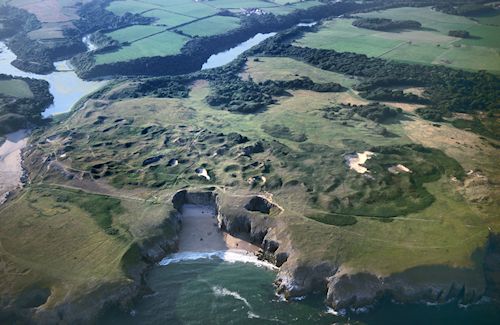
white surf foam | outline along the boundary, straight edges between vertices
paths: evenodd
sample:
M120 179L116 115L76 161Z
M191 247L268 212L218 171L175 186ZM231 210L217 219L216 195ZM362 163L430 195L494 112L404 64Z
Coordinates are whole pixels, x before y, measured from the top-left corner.
M345 316L347 312L346 311L345 309L336 310L329 306L327 306L326 314L331 314L335 316Z
M215 296L222 297L226 296L230 296L234 298L243 302L247 307L251 309L252 308L248 301L238 293L239 292L229 290L223 287L218 286L214 286L213 288L212 286L212 291L214 292Z
M244 250L232 249L223 251L201 252L183 252L177 253L170 255L159 262L160 265L166 265L183 262L184 261L191 261L203 259L218 259L230 263L250 263L255 265L259 267L264 267L273 270L277 269L277 267L269 262L260 260L254 255Z
M249 310L247 314L249 319L254 319L259 318L261 317L253 312L252 311L252 307L248 301L237 292L236 291L232 291L223 287L218 286L214 286L213 285L212 290L213 291L215 296L222 297L228 296L232 297L237 300L241 301L247 306Z

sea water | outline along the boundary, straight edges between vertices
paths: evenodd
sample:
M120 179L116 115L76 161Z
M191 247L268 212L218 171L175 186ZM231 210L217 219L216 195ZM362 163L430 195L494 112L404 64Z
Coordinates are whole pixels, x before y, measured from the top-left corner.
M319 324L427 324L500 324L500 312L497 306L490 303L483 303L461 308L457 303L431 306L423 304L407 305L397 304L387 301L376 306L355 311L349 310L335 311L327 306L324 301L325 294L313 294L293 300L287 301L276 295L273 284L277 271L266 266L253 264L252 261L242 261L219 258L214 255L208 256L201 256L183 259L176 255L169 257L155 267L147 274L146 281L153 292L138 300L132 309L125 311L114 309L109 310L99 319L98 324Z

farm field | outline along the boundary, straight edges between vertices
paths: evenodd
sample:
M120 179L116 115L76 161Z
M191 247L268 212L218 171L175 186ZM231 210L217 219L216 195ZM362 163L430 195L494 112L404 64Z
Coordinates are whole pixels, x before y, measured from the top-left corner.
M47 39L52 40L61 40L65 38L61 31L65 28L73 26L72 22L79 19L79 17L77 13L78 5L87 3L91 0L85 0L81 1L77 0L48 0L44 1L22 0L11 0L7 3L12 6L27 10L29 12L35 15L42 24L41 28L34 31L29 34L30 37L35 40L43 40Z
M98 55L96 57L96 64L103 64L138 59L144 57L163 56L179 54L182 47L189 38L172 32L166 31L158 34L152 35L134 42L130 45L124 46L117 51Z
M152 0L122 0L110 2L106 9L117 15L123 15L128 12L155 19L149 26L136 26L119 29L106 34L121 43L133 43L130 47L120 49L115 54L109 53L96 56L96 64L128 61L134 59L146 52L146 56L165 56L176 54L189 39L189 37L206 37L225 33L240 26L240 17L223 16L217 15L221 10L230 10L237 15L241 15L241 9L248 8L259 8L277 15L288 14L298 9L303 9L322 4L315 0L300 2L276 2L256 0L246 0L242 1L226 0L203 1L199 2L179 0L168 1ZM156 35L161 29L181 35L185 38L174 38L170 35L172 44L169 46L161 45L156 49L152 42L147 41L148 36L159 39ZM138 38L145 38L142 40L134 43ZM145 49L145 45L153 48Z
M343 52L353 52L375 57L425 64L441 64L451 67L469 70L488 70L495 73L500 73L500 41L497 36L500 31L500 27L489 25L484 25L468 18L449 15L434 11L429 8L399 8L388 10L359 14L363 17L416 20L422 23L424 29L416 31L384 32L360 28L352 26L352 19L335 19L325 22L317 33L307 33L303 38L296 41L296 45L311 47L337 50ZM468 30L473 38L463 39L448 36L449 30Z
M142 25L136 25L114 31L106 34L110 37L122 43L127 42L133 43L133 42L151 35L162 32L166 29L158 26Z
M206 19L200 20L189 24L177 29L184 33L189 35L193 37L199 36L200 37L216 35L221 34L236 28L240 27L240 22L238 18L232 17L218 16L214 16Z

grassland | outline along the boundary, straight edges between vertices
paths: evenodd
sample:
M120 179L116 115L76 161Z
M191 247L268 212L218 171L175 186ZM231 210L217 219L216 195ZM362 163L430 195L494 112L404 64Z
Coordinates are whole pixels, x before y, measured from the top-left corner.
M211 91L207 81L197 81L191 89L190 96L184 99L139 98L110 103L102 110L90 103L69 120L51 131L54 135L71 125L79 125L79 131L92 135L89 140L74 140L72 144L79 149L71 151L61 163L77 170L90 171L93 166L104 163L107 167L98 166L92 174L97 180L108 179L120 192L149 187L156 196L183 186L195 187L209 184L232 189L232 193L245 193L259 189L247 184L248 177L265 175L268 183L260 189L272 192L275 201L286 210L287 228L298 247L302 247L300 260L339 260L350 269L368 271L383 275L401 271L414 266L436 264L471 268L475 265L471 255L485 244L490 229L500 229L499 221L495 219L492 206L485 203L471 203L465 184L477 176L467 176L466 181L454 180L454 175L447 174L426 184L425 189L435 200L427 207L394 219L390 222L381 222L380 216L368 217L350 213L338 216L349 217L354 224L337 224L340 218L330 225L307 217L329 214L328 202L334 196L341 196L343 192L360 191L359 182L369 186L364 177L347 168L342 154L380 146L390 148L415 142L429 145L428 139L439 139L435 145L460 162L464 168L480 169L490 178L496 173L492 158L495 154L490 145L475 135L444 125L438 128L412 114L401 122L384 126L396 136L386 137L377 132L376 125L358 117L347 122L327 120L322 115L322 108L341 103L365 103L352 90L342 93L317 93L302 90L290 91L292 96L279 98L279 102L258 115L239 115L224 111L215 111L203 101ZM224 136L236 132L253 140L260 139L268 143L277 140L291 151L288 158L277 153L278 147L247 158L237 156L238 147ZM249 60L245 73L257 80L263 66L276 79L288 79L290 74L283 71L282 65L289 64L289 59L263 57L257 61ZM415 170L426 168L416 155L408 158L407 162L388 157L391 161L370 162L374 177L387 173L386 168L392 163L403 163ZM274 136L265 130L272 123L277 124L295 134L302 133L308 138L303 142ZM303 67L297 74L321 80L349 80L349 78L318 71L310 67ZM200 166L206 168L212 179L208 181L197 176L193 170ZM461 144L450 145L453 132L462 132L467 135ZM339 174L351 180L332 192L325 189L339 181ZM150 166L141 164L145 158L160 154L165 156ZM461 158L462 151L477 143L482 148ZM102 124L94 124L97 114L108 117ZM173 158L178 159L180 164L170 168L166 162ZM125 117L128 122L113 122ZM254 167L260 162L266 167ZM385 256L395 256L388 261ZM480 151L484 156L475 156ZM403 179L404 175L393 176ZM311 193L316 197L312 202Z
M129 283L121 263L122 257L130 247L135 237L141 233L132 223L126 222L148 211L148 215L142 216L154 223L155 218L161 222L162 207L152 205L139 199L116 198L105 195L89 194L80 190L74 190L58 186L45 185L32 187L8 206L2 209L0 242L1 278L0 292L6 297L23 292L28 293L33 288L50 288L48 300L40 302L49 308L59 304L71 294L71 299L78 299L92 292L102 285L112 283ZM98 300L103 296L93 296Z
M352 25L352 19L336 19L325 22L318 33L308 33L304 38L297 40L296 45L329 49L345 52L354 52L388 59L425 64L439 64L469 70L488 70L496 73L500 72L500 44L496 36L499 31L497 26L483 24L468 18L449 15L434 11L429 8L398 8L382 11L359 14L364 17L417 20L423 24L422 30L414 31L384 32L358 28ZM448 36L449 30L467 30L473 36L467 40Z
M21 80L17 80L13 79L14 80L0 80L0 94L4 96L9 96L21 98L32 98L33 94L29 86L25 81Z
M250 57L242 74L242 78L248 78L250 75L255 82L262 82L268 80L282 80L286 81L293 80L300 76L308 77L313 81L317 83L324 83L333 82L338 83L347 88L351 88L358 82L355 78L340 74L320 69L299 61L290 58L282 57Z

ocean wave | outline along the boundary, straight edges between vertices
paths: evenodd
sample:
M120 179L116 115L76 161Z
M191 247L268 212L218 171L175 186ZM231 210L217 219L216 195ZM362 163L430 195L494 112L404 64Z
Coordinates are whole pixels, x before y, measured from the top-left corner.
M163 265L163 266L171 264L178 263L185 261L191 261L203 259L216 259L221 260L225 262L232 263L250 263L260 267L264 267L272 270L276 270L278 268L276 266L268 262L260 260L254 255L244 250L231 249L231 250L222 251L202 252L187 252L175 253L168 256L159 262L159 265Z
M216 296L220 297L229 296L241 301L250 309L252 308L248 301L238 293L239 292L229 290L223 287L218 286L214 286L213 288L212 286L212 290Z
M260 318L260 316L256 314L252 311L252 307L248 301L237 292L236 291L232 291L223 287L218 286L214 286L213 285L212 290L215 296L221 297L225 297L227 296L232 297L237 300L241 301L247 306L249 310L247 314L249 319L253 319Z
M347 313L348 312L344 309L336 310L329 306L327 306L327 308L326 313L329 314L336 316L345 316Z

